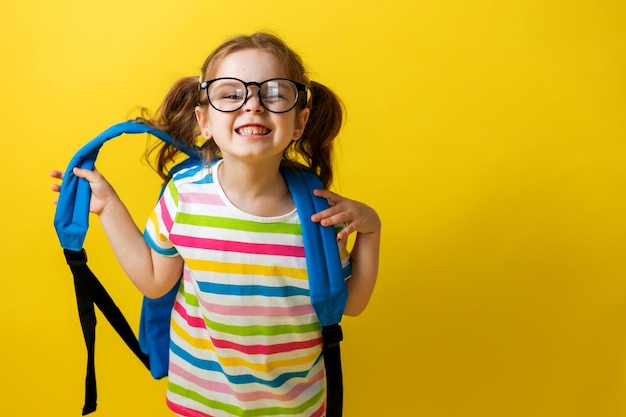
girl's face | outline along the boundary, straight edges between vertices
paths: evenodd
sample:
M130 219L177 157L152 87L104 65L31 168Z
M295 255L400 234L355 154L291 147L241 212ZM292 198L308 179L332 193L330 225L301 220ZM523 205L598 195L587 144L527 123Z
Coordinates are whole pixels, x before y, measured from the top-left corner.
M265 109L260 102L256 86L249 86L248 98L242 108L233 112L221 112L208 105L196 107L196 116L204 138L212 138L220 149L225 160L232 158L255 163L270 160L281 161L283 152L291 142L301 136L309 116L309 109L294 109L285 113L273 113ZM246 82L261 82L274 78L286 78L287 74L282 71L280 63L271 53L257 49L245 49L227 55L217 68L213 78L234 77ZM201 93L206 94L204 89Z

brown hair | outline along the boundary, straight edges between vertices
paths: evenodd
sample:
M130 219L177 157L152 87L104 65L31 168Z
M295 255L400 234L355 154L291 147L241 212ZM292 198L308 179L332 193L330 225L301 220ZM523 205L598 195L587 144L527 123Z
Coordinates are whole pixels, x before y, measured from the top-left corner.
M266 33L255 33L248 36L237 36L225 42L207 57L202 67L202 80L211 79L217 68L226 56L234 52L246 49L260 49L274 55L283 65L284 72L288 78L306 85L310 92L309 97L303 97L302 107L310 108L310 115L304 132L300 139L292 142L284 152L283 157L284 163L291 165L303 164L318 175L326 188L330 185L333 177L332 166L332 149L333 141L338 134L342 124L344 109L340 100L332 91L323 85L310 80L300 57L276 36ZM175 143L181 143L187 146L193 146L197 143L200 133L195 114L195 106L200 105L208 105L206 98L200 94L198 77L186 77L175 83L165 97L154 118L148 117L145 109L139 120L166 132L175 139ZM170 179L168 167L181 152L175 147L164 144L158 146L158 151L155 169L164 180ZM207 160L220 156L219 149L213 140L209 139L203 144L204 155ZM147 152L147 157L157 149L153 148Z

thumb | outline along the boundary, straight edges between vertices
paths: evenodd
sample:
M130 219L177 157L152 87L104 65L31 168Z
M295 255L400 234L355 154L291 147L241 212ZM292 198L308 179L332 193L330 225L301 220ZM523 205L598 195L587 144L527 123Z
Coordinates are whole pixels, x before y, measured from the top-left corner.
M91 182L95 179L95 172L91 170L75 167L73 169L74 176L75 175L80 178L83 178Z

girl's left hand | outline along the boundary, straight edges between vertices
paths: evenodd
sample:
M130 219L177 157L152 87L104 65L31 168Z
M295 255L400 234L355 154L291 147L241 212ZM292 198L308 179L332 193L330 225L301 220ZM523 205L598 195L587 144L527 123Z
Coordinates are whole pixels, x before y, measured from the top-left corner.
M375 233L380 232L381 222L379 217L375 210L363 203L343 197L333 192L326 190L314 190L314 195L327 199L332 207L317 213L312 216L311 221L318 222L323 226L332 226L340 224L345 224L344 229L339 232L337 236L339 240L343 239L354 232L361 234Z

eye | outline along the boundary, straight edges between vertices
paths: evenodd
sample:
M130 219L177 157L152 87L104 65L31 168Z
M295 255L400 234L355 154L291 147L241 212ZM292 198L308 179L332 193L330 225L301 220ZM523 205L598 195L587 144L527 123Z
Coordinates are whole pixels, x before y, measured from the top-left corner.
M280 88L269 88L263 92L263 100L271 102L286 99Z
M217 101L221 100L228 101L242 101L245 97L245 88L239 83L235 81L223 81L212 84L209 93L211 100Z
M221 91L220 92L218 96L218 97L223 99L238 100L243 100L244 96L243 91L240 89L236 89L232 88L230 89L225 89Z
M271 103L281 101L287 101L291 102L295 97L295 92L293 86L289 83L281 81L273 80L265 83L261 91L264 102Z

